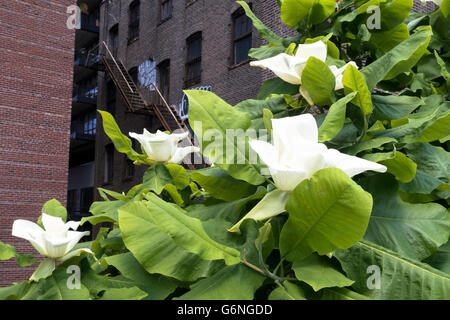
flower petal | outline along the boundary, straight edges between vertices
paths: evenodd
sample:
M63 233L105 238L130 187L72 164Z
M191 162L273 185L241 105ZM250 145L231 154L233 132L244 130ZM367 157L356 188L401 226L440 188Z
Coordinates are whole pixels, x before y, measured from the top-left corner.
M350 178L358 174L368 170L380 172L386 172L387 170L386 166L370 161L353 156L348 155L341 153L337 150L333 149L329 149L325 154L325 163L324 168L329 167L335 167L340 169L346 173Z
M264 163L268 166L276 166L278 163L278 153L274 146L271 144L264 141L254 140L250 140L249 143L250 147L256 152Z
M70 244L70 239L66 237L54 237L48 233L44 234L45 247L47 252L47 256L51 258L57 259L65 255L65 254L68 250L67 249L69 242Z
M177 164L181 163L186 156L191 153L199 152L201 151L200 148L192 146L188 146L190 147L178 148L177 148L173 156L170 160L169 163L172 163Z
M257 61L251 61L250 65L269 69L273 72L280 78L285 81L292 84L301 84L301 73L307 60L301 60L293 56L288 55L284 53L282 53L273 57Z
M292 192L299 183L304 180L308 178L308 174L305 170L287 168L279 167L269 167L272 177L277 188L283 191Z
M66 232L69 228L70 227L66 225L62 219L62 218L49 215L43 212L42 217L42 223L45 229L46 233L55 234L61 234Z
M307 61L310 56L314 57L321 60L321 61L325 61L327 56L327 46L323 41L319 40L319 41L313 43L307 44L301 44L299 45L295 56L306 61Z
M35 223L25 220L18 220L14 221L12 229L12 235L26 240L30 242L35 249L42 255L47 255L47 253L43 239L44 230L40 226Z
M75 231L69 231L67 237L67 238L69 241L69 242L63 255L63 256L73 249L72 248L85 236L87 236L91 233L88 231L81 232Z
M152 150L150 145L148 142L148 138L143 135L132 132L131 133L130 131L129 136L137 140L142 146L142 147L147 155L148 156L150 156L152 154Z
M279 153L286 152L302 145L305 140L309 142L318 143L318 130L316 121L311 114L304 114L302 115L277 119L272 119L273 141L274 146ZM295 147L293 145L295 142Z

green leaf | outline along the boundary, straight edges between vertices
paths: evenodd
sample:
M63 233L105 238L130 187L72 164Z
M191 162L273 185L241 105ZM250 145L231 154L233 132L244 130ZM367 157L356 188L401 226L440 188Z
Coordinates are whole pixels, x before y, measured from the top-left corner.
M326 257L314 254L304 259L295 261L292 266L297 279L305 282L312 287L314 291L318 291L323 288L332 287L344 287L351 286L354 282L346 277L335 267L331 263L330 259Z
M229 266L221 270L211 277L198 281L190 287L191 290L177 299L178 300L252 300L255 292L262 284L264 280L264 276L249 268L241 264L236 264L238 265Z
M95 202L90 206L90 211L94 216L87 217L83 217L81 221L81 226L86 222L92 223L90 224L95 225L104 222L118 222L118 209L123 206L127 202L120 200L110 201L101 201Z
M339 248L349 248L363 237L367 227L372 207L372 196L366 192L342 171L335 168L327 168L318 171L309 179L303 181L294 189L287 203L286 208L289 213L289 218L283 228L280 238L280 251L289 261L293 261L304 258L317 251L321 255L327 254Z
M98 110L102 117L103 121L103 128L108 137L111 139L115 147L118 152L123 153L127 155L129 159L134 161L140 159L142 156L132 149L132 143L130 139L122 133L116 122L111 114L105 111Z
M371 94L369 90L364 77L358 69L352 65L348 65L343 74L342 82L344 86L344 91L347 95L352 92L358 92L358 95L351 101L361 109L364 115L368 115L372 113L373 108L372 105Z
M141 300L147 297L147 293L143 291L137 287L133 287L129 288L113 288L106 290L102 297L98 300Z
M175 186L179 189L183 189L188 186L189 186L190 182L190 179L189 174L183 166L175 164L166 164L165 166L172 178L172 180Z
M387 2L381 6L380 14L381 18L381 28L384 30L390 30L394 28L403 22L409 15L413 6L413 0L393 0L388 2Z
M26 267L34 264L36 261L33 255L29 254L19 254L16 249L16 248L10 245L4 243L0 241L0 261L3 260L8 260L12 258L15 258L17 266L22 267Z
M374 205L368 228L364 238L365 239L372 242L394 251L406 257L420 261L434 253L440 246L447 242L450 235L450 216L447 211L443 206L434 203L422 204L412 204L403 201L398 194L398 184L391 176L378 174L374 176L363 179L360 182L364 189L372 194L374 201Z
M245 209L253 202L258 201L263 198L266 193L266 189L263 187L259 187L255 193L245 198L233 201L216 203L211 204L207 203L203 204L195 204L187 207L188 214L193 217L195 217L203 221L211 219L222 219L234 223L240 218L243 212L249 212Z
M268 110L272 113L273 117L277 118L281 118L289 116L288 109L291 108L287 105L284 97L277 97L273 98L270 98L266 100L252 100L254 99L245 100L236 105L235 108L240 111L248 113L250 115L252 122L252 128L256 130L265 129L266 127L264 123L264 113ZM298 92L298 85L296 91Z
M139 263L133 255L129 252L104 258L108 264L113 266L120 271L121 275L135 282L136 286L147 293L149 299L156 300L160 300L165 298L177 288L174 282L162 276L149 274Z
M373 117L376 120L390 120L399 119L407 116L417 108L425 103L421 98L408 96L398 96L390 95L386 96L376 95L372 95L372 100L374 108L374 112Z
M402 256L390 250L367 241L361 241L351 248L347 250L338 250L334 254L341 264L348 277L356 281L353 288L360 293L376 299L391 300L397 300L410 299L414 300L429 299L447 299L450 295L450 276L425 264ZM380 289L369 289L367 285L370 276L367 272L369 266L378 266L381 272L380 285Z
M364 141L354 145L350 148L345 151L345 153L351 155L355 155L363 151L365 151L375 149L379 149L384 145L388 143L396 143L397 141L396 139L388 137L383 137L379 138L373 138L369 140Z
M421 28L417 32L407 39L402 42L380 58L362 69L361 72L366 80L368 89L370 92L375 88L376 84L387 77L392 78L401 73L409 70L413 66L414 66L424 53L432 35L431 27L427 26Z
M43 205L41 212L56 217L60 217L65 223L67 220L67 211L65 207L57 200L53 199L48 201ZM44 228L42 222L42 214L38 219L38 225Z
M308 18L308 22L311 24L317 24L323 22L327 18L334 12L335 8L335 0L283 0L281 7L281 18L284 23L288 25L292 28L299 24L303 19Z
M31 282L32 281L38 282L39 280L47 278L52 275L52 274L56 267L56 263L55 259L50 258L46 258L42 261L41 261L38 267L34 272L30 278Z
M247 3L243 1L237 1L237 3L241 5L244 9L247 16L252 20L253 24L253 25L258 31L262 38L266 40L268 42L274 44L282 45L283 41L283 38L277 35L263 24L260 19L257 18L251 10Z
M332 140L342 129L344 125L345 121L346 111L346 105L356 96L357 92L353 92L338 100L338 101L332 104L324 121L319 129L319 142L324 142Z
M0 290L0 300L19 300L25 293L25 292L29 285L28 281L22 281L24 282L17 283L11 286L7 287L1 287Z
M433 267L444 272L448 274L450 274L450 241L438 248L438 249L435 253L424 261Z
M302 288L297 285L292 283L293 282L285 281L283 284L278 287L271 292L269 296L269 300L307 300L305 296L305 294Z
M329 105L331 101L330 96L332 96L335 88L336 82L335 78L332 72L326 63L314 57L310 57L307 61L302 73L302 85L307 91L314 103L320 106Z
M148 190L153 191L158 194L162 194L161 193L167 185L172 183L173 181L172 177L170 173L167 169L165 165L161 164L157 164L150 167L145 173L143 179L143 183L141 187L140 186L140 191L148 189Z
M252 219L256 221L262 221L275 216L285 211L285 206L290 194L284 191L276 189L264 195L265 197L231 228L227 231L232 232L239 232L240 225L247 219Z
M294 95L299 93L299 86L288 83L277 77L277 78L266 80L261 87L257 97L258 100L263 100L267 98L273 94L283 94Z
M234 249L220 244L212 240L204 231L201 220L187 216L180 208L164 201L153 194L149 194L145 197L150 201L146 206L149 214L155 223L160 229L171 237L176 244L187 251L198 255L205 260L218 260L223 259L227 265L232 265L240 262L240 252Z
M133 254L146 271L152 274L157 273L183 281L194 281L202 277L209 277L224 266L223 260L211 261L202 260L198 255L187 252L175 243L170 236L160 230L158 226L154 223L147 207L143 202L133 202L126 205L119 209L119 221L123 239L126 246Z
M411 182L414 178L416 174L417 165L414 161L410 159L404 154L398 151L394 151L387 153L374 153L363 156L363 158L370 161L377 162L387 167L387 171L395 176L397 180L406 183Z
M207 91L199 90L187 90L185 92L189 99L190 104L189 119L191 125L196 135L201 139L200 144L204 155L210 159L215 165L227 171L230 175L236 179L246 181L254 185L259 185L265 181L264 177L260 174L260 170L249 158L250 149L248 143L248 138L246 130L251 127L251 117L246 113L240 112L212 93ZM214 141L206 141L202 134L208 131L213 132L214 137ZM238 140L245 139L244 143L237 142L234 136L227 139L227 130L238 135ZM233 152L233 159L227 159L229 158L224 149ZM196 127L196 122L202 123L202 128ZM240 130L243 131L242 135L239 134Z
M382 50L384 54L388 52L403 41L409 38L410 34L407 26L404 22L392 29L384 32L376 32L371 34L370 41L376 48ZM383 18L382 21L383 23Z
M228 175L225 171L217 167L212 167L206 169L196 170L191 173L192 179L198 183L204 190L217 199L228 201L232 201L244 198L255 193L256 187L244 181L237 180Z

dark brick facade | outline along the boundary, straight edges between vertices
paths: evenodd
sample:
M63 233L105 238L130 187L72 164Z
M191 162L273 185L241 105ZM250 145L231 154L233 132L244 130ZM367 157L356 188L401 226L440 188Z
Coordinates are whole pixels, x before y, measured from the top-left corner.
M66 23L68 16L66 10L74 1L63 0L41 1L23 0L25 1L0 1L0 189L0 241L13 245L22 253L36 253L27 241L11 236L12 222L18 218L36 221L40 214L42 205L49 199L55 198L65 204L66 198L71 108L74 31L67 28ZM31 275L32 268L17 268L14 260L0 262L0 287L24 280Z
M100 40L110 44L109 29L118 24L119 43L117 56L128 70L137 67L145 61L151 59L157 64L170 59L170 72L169 105L179 105L182 101L184 85L186 79L185 68L187 52L186 39L197 32L202 32L201 81L192 87L212 86L212 91L231 104L235 104L245 99L256 98L259 89L264 80L274 77L271 72L250 66L248 60L236 65L232 65L232 14L241 7L233 0L214 1L208 0L173 0L172 17L160 23L160 0L140 1L140 30L138 39L130 43L128 36L129 7L133 0L108 1L102 5L101 14ZM96 185L122 192L139 183L145 168L137 168L134 179L124 179L124 175L126 162L124 156L116 152L114 156L114 178L112 183L104 185L105 147L110 141L99 128L97 135L96 158ZM132 131L141 133L144 128L154 131L161 126L155 117L134 114L127 112L118 92L115 116L124 134ZM276 1L255 0L251 2L254 12L265 24L280 35L289 36L295 33L280 23L279 8ZM107 110L106 74L99 73L99 107ZM253 27L252 38L252 47L259 47L265 43Z

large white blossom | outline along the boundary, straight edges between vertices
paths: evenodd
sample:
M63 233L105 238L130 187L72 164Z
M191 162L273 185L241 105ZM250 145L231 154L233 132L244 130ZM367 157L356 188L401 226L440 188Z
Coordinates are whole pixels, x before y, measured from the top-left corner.
M298 116L279 119L272 119L273 137L273 144L256 140L250 141L250 145L253 150L257 152L259 156L268 167L277 188L284 191L291 192L302 180L310 178L315 172L323 168L332 167L338 168L343 171L350 177L368 170L384 172L388 169L386 167L377 163L356 157L344 154L334 149L329 149L323 144L318 142L318 128L314 118L310 113Z
M21 219L14 221L12 229L12 235L29 241L38 252L42 255L62 262L72 255L69 253L82 237L89 235L89 231L81 232L74 231L79 227L80 222L70 221L66 223L60 218L43 213L42 218L43 229L37 224L33 222ZM69 229L75 230L70 232Z
M132 132L129 133L130 137L134 138L139 141L146 154L151 161L162 163L173 163L178 164L189 154L195 152L200 152L200 148L191 146L182 148L178 147L178 143L189 135L189 132L186 132L178 134L168 134L158 130L155 135L144 129L143 134L139 134Z

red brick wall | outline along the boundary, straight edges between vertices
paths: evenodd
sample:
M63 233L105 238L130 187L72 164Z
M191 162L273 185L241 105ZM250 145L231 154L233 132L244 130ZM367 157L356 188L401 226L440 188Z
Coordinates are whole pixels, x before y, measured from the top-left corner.
M49 199L55 198L65 204L66 198L69 146L74 44L75 31L67 29L66 22L69 15L66 13L67 7L75 2L71 0L53 0L45 1L24 0L20 1L0 1L0 8L0 237L0 241L13 245L22 253L36 253L28 242L11 236L11 229L13 221L20 218L35 221L39 217L42 205ZM14 260L6 261L0 261L0 287L24 280L29 276L36 266L18 269Z

